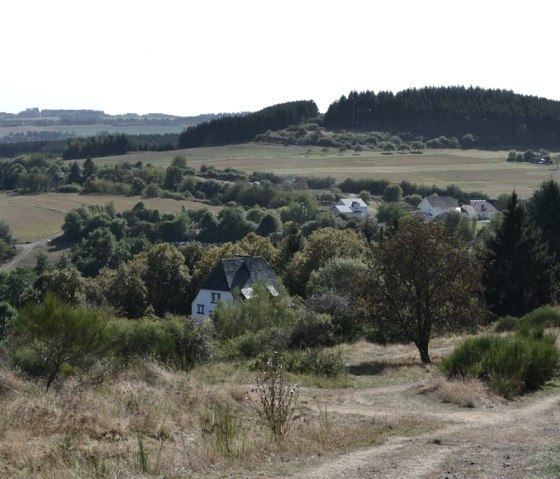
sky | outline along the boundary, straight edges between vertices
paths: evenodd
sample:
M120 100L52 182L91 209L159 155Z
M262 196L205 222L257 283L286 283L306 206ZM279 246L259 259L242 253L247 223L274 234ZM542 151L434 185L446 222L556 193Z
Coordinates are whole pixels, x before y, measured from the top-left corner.
M560 82L557 78L557 22L560 6L553 0L512 1L498 0L335 0L134 0L16 0L2 2L0 36L2 67L0 71L0 111L15 113L34 106L43 109L96 109L112 114L156 112L187 116L209 113L253 111L281 102L313 99L323 113L334 100L354 90L393 91L414 87L460 85L502 89L560 100Z

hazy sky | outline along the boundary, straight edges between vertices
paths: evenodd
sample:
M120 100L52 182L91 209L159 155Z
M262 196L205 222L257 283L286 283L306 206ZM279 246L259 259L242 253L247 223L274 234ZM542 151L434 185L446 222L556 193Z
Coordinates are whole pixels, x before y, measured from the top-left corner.
M557 28L560 6L555 1L455 0L385 0L381 1L247 0L10 0L2 3L0 33L2 68L0 72L0 111L17 112L29 107L103 110L110 114L160 112L181 115L255 110L284 101L314 99L322 112L333 101L352 90L398 90L429 85L462 85L504 89L560 100L560 83L558 79Z

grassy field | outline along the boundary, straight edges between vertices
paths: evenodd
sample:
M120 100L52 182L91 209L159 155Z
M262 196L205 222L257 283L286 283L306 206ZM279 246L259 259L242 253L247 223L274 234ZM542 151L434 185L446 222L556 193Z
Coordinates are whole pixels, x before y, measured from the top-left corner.
M218 208L198 202L157 198L143 199L138 196L129 197L112 195L89 195L50 193L36 195L0 195L0 219L8 223L11 227L13 236L20 242L31 242L50 237L60 231L63 223L65 214L72 209L82 205L97 204L105 204L113 202L117 211L121 211L132 208L137 202L142 201L150 208L156 208L163 212L175 213L180 212L183 206L188 209L199 209L205 206L214 210Z
M515 189L520 197L528 197L541 182L547 179L560 177L560 173L555 166L524 163L509 163L505 162L507 151L455 150L427 150L422 155L404 154L385 155L377 151L365 151L357 155L347 152L343 155L332 149L326 154L316 147L266 145L252 143L248 144L150 153L136 153L124 156L99 158L95 161L100 164L124 161L150 163L167 167L175 155L184 154L191 166L212 165L218 168L233 167L246 171L270 171L282 175L332 176L339 180L349 177L360 178L382 178L394 181L406 180L418 184L445 186L454 184L467 191L480 191L494 197L502 193L510 193Z

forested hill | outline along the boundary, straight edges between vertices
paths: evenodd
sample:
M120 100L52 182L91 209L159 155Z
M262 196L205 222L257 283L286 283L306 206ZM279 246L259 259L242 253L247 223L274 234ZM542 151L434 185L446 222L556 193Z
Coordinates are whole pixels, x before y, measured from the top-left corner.
M221 145L251 141L259 134L271 130L282 129L292 124L297 124L308 119L318 117L318 108L314 101L294 101L271 106L253 113L226 117L199 124L186 129L179 137L179 148L184 148Z
M460 137L466 134L471 134L477 136L479 145L493 146L520 145L556 146L560 144L560 102L537 97L517 94L510 91L459 87L428 87L419 89L408 89L397 93L387 92L375 93L371 91L359 92L354 91L331 104L324 117L324 126L334 128L351 128L386 131L408 131L430 137L441 135Z

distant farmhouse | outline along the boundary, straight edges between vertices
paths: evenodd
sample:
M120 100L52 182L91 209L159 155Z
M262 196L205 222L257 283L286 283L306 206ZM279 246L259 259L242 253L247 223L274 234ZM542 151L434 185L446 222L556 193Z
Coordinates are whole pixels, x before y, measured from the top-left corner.
M422 199L422 201L418 204L417 208L421 214L429 219L432 219L444 214L454 211L458 208L459 204L458 200L449 196L437 196L428 196Z
M469 204L474 210L474 219L479 220L489 220L493 218L498 212L496 208L491 203L486 200L480 199L482 200L470 200Z
M368 206L362 199L358 198L346 198L338 200L331 208L331 211L335 214L339 215L341 214L353 216L358 216L364 218L368 218Z
M468 217L477 221L492 219L496 215L497 210L489 201L481 199L472 200L460 206L458 200L449 196L427 196L419 204L417 208L421 215L428 219L433 219L445 214L456 211Z
M192 316L200 320L211 315L219 302L230 303L234 301L233 291L238 290L242 298L249 299L253 296L253 285L257 282L262 283L274 297L278 294L277 289L278 279L266 261L261 256L234 256L236 257L222 259L211 272L196 297L192 304L191 311Z

